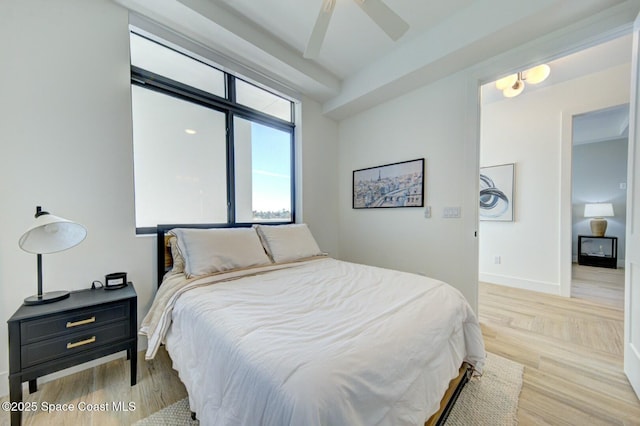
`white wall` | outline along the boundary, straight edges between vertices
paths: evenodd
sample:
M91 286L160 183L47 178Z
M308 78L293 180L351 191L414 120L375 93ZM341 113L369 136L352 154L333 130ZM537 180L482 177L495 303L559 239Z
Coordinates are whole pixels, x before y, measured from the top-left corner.
M571 138L563 136L563 128L573 115L627 103L629 98L630 65L624 64L590 75L531 92L512 98L482 105L481 126L481 166L515 163L515 183L514 196L515 222L480 222L479 264L480 280L556 294L561 294L561 257L570 263L570 253L561 253L561 216L567 203L561 201L561 179L565 169L571 170L570 157L563 161L562 152L568 143L570 152ZM494 264L494 256L501 256L501 264Z
M300 143L296 148L303 165L304 175L298 181L302 188L301 200L303 208L297 220L308 224L321 249L329 253L333 257L339 257L338 199L337 195L338 181L338 123L322 115L321 105L307 97L303 97L301 108L303 122L297 130L297 136Z
M340 254L342 259L423 274L448 282L462 291L473 307L477 307L477 289L474 232L476 228L476 207L473 195L469 198L469 190L477 186L477 160L471 153L475 152L475 139L468 137L468 128L474 129L473 124L465 121L469 103L467 96L469 76L464 73L459 73L385 103L340 122L339 170L340 222ZM352 209L352 174L353 170L402 161L425 157L425 206L432 206L432 218L425 218L425 208L363 209ZM442 219L443 207L461 207L462 217L455 219Z
M155 237L135 237L128 25L128 11L108 0L60 0L53 2L46 0L5 0L0 3L0 49L2 60L0 71L0 142L2 146L0 165L0 197L3 201L0 216L4 229L0 245L0 324L4 324L26 297L36 293L36 272L35 257L19 249L17 242L22 232L31 224L36 205L41 205L50 212L82 223L88 230L87 239L79 246L61 253L44 256L44 290L89 288L91 282L112 271L127 271L138 292L138 321L146 314L155 290ZM337 123L320 116L320 107L312 101L304 100L301 151L303 161L312 161L300 177L303 181L305 218L316 235L322 250L337 252L337 202L335 198L337 169L335 163L337 140ZM8 364L7 327L0 328L0 395L8 394Z
M93 280L103 280L106 272L127 271L139 294L140 315L149 302L153 284L153 248L151 239L135 237L133 190L127 15L126 11L108 1L50 1L3 1L0 7L0 39L3 65L0 69L0 137L2 143L2 166L0 170L0 196L4 203L0 214L6 230L0 244L0 302L2 309L0 323L4 324L26 296L36 293L35 256L19 250L17 242L21 234L32 223L35 206L39 205L54 214L77 221L88 229L87 239L80 245L65 252L43 256L44 291L88 288ZM0 390L5 387L8 368L7 331L4 325L0 330Z

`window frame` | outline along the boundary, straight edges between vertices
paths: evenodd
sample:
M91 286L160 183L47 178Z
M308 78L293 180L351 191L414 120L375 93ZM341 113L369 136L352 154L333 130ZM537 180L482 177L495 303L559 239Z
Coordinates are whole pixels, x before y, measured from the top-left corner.
M295 116L295 105L291 99L291 122L276 117L235 102L235 80L239 79L282 98L286 98L253 83L224 71L226 88L226 98L215 95L130 64L131 84L224 113L226 118L226 153L227 179L227 223L219 223L197 224L203 227L247 227L257 224L267 224L272 225L296 223L296 185ZM291 217L289 221L268 221L236 222L236 208L235 204L236 196L235 182L234 123L235 116L289 133L290 137L291 193ZM138 227L136 222L136 234L155 234L158 226L150 227ZM157 43L168 49L174 49L149 38L153 42ZM131 30L136 35L147 38L141 34Z

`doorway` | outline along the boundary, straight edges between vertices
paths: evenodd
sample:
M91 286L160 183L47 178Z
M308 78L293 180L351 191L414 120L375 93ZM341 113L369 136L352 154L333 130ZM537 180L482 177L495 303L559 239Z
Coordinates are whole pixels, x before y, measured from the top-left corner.
M572 126L572 262L571 297L593 301L620 309L624 308L624 272L626 221L629 105L625 104L573 116Z
M513 220L508 222L479 221L479 281L570 297L573 236L571 169L573 116L629 103L631 35L627 35L570 55L548 62L551 72L547 81L537 85L526 85L521 94L513 98L505 98L492 82L481 87L480 146L480 168L510 163L514 165L513 204Z

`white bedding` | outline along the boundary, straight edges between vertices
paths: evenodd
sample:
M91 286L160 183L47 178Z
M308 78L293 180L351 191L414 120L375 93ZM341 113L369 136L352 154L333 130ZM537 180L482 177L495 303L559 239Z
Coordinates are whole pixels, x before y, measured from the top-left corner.
M260 274L206 286L196 286L177 297L166 339L167 348L188 391L190 406L203 425L367 425L420 425L439 408L440 399L464 359L482 371L485 355L480 327L470 307L459 291L444 283L421 276L323 258Z

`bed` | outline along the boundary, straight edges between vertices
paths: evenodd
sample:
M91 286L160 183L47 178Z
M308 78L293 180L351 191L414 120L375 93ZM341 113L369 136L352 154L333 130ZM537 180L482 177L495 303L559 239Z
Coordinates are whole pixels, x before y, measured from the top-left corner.
M418 275L335 260L320 251L306 224L214 229L179 227L158 227L159 290L139 332L148 338L147 360L164 344L187 390L190 407L203 425L394 425L443 424L461 388L472 374L481 374L485 357L481 331L473 311L459 291L445 283Z

